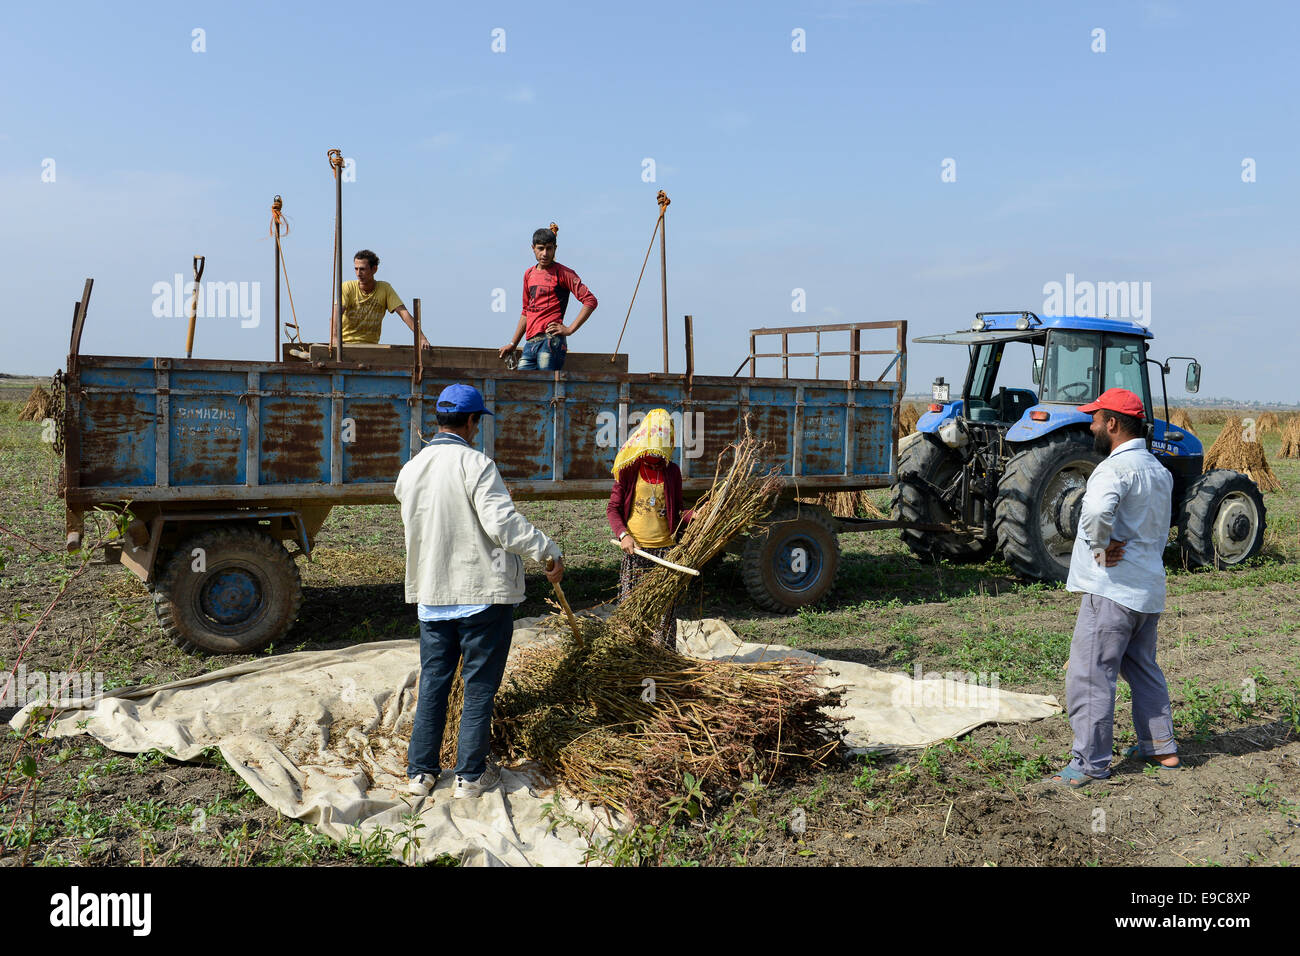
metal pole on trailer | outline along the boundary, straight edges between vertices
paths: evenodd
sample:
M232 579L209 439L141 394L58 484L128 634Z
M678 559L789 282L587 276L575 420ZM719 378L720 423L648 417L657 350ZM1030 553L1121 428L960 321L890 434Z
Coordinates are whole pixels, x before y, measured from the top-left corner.
M334 361L341 361L342 353L341 331L343 304L343 285L342 226L341 222L342 212L342 173L345 166L345 161L340 149L334 148L326 152L334 173L336 188L335 245L335 267L337 275L337 285L332 294L337 296L337 309L332 318L331 338L334 344Z
M660 190L656 198L660 208L661 285L663 345L663 370L665 374L669 372L668 313L667 298L666 271L666 209L671 201L664 191Z
M274 298L274 332L272 361L280 361L281 316L280 311L280 282L281 262L279 222L282 205L281 197L277 194L273 200L272 207L273 215L272 222L273 236L275 248L274 257L274 273L275 277Z

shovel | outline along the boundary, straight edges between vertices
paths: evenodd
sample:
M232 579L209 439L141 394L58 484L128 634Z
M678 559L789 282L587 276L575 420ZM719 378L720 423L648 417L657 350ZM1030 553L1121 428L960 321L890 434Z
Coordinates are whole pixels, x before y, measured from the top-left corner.
M193 259L193 266L195 287L189 309L189 319L186 350L186 357L191 359L196 325L196 316L199 293L199 284L204 270L205 256L195 255Z

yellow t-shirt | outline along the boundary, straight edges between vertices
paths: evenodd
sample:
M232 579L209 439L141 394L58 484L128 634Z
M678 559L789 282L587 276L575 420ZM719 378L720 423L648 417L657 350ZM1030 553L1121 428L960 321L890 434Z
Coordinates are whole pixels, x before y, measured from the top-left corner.
M359 293L359 279L343 283L342 343L346 344L355 343L375 344L379 342L384 316L404 306L402 302L389 283L376 279L374 289L368 294Z
M665 493L666 483L652 484L638 476L635 488L634 505L626 526L642 549L672 547L675 541L668 525Z

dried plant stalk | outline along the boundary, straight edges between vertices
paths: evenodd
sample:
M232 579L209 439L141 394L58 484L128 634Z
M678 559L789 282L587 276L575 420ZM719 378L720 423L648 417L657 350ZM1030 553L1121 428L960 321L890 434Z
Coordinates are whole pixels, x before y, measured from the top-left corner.
M824 761L838 744L840 720L825 713L840 702L840 693L822 688L813 665L790 660L747 663L686 658L649 639L664 612L689 584L687 575L657 567L643 575L638 585L608 620L580 617L581 645L567 635L556 643L523 652L497 698L494 739L507 757L532 758L576 795L646 822L664 819L669 799L679 792L684 774L692 774L706 794L733 791L756 775L765 781ZM721 457L711 488L696 506L696 516L667 558L697 569L768 512L783 483L778 474L762 466L760 446L748 435Z

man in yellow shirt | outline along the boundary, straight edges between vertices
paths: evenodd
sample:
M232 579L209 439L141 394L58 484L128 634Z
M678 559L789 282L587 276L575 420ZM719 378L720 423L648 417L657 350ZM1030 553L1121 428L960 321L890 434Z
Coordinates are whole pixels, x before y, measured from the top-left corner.
M377 281L374 277L379 265L379 257L372 251L364 249L354 255L354 268L357 279L343 284L343 293L342 344L375 344L379 342L384 316L390 312L398 314L409 328L414 331L414 320L390 284L384 281ZM421 332L421 347L432 347ZM331 321L331 347L335 344L333 329L335 324Z

